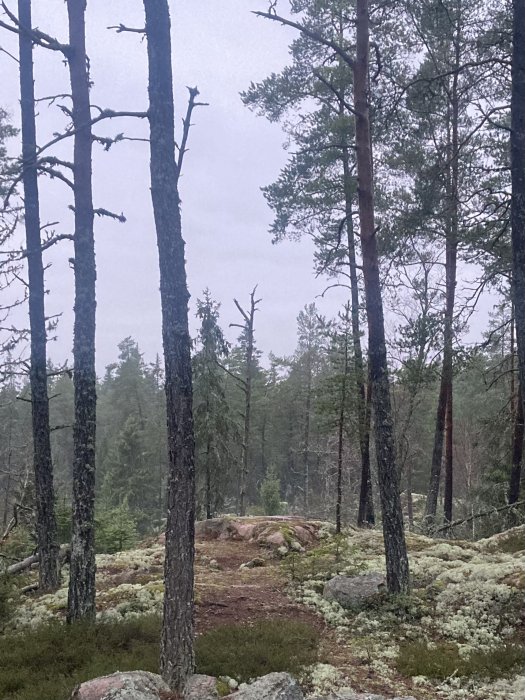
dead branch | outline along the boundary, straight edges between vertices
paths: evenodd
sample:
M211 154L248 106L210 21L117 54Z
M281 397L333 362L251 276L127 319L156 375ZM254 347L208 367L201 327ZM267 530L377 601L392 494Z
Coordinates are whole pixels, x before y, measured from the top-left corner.
M322 36L320 33L305 26L287 19L274 13L268 12L255 11L253 14L268 19L279 22L283 25L291 27L299 31L312 40L325 46L332 49L337 55L341 57L346 64L352 69L354 68L354 61L344 49L335 42Z
M126 223L126 218L123 213L117 214L106 209L102 208L96 208L93 213L97 216L102 217L106 217L114 219L122 223Z
M12 23L11 25L0 20L0 26L13 33L19 34L21 32L29 36L34 43L44 48L61 52L67 56L70 49L69 45L63 44L53 37L36 28L23 27L20 23L17 17L8 7L5 2L1 2L1 6L7 16L8 16Z
M182 171L182 167L184 156L187 150L187 144L189 133L191 126L191 118L194 108L198 106L208 106L208 103L196 102L196 98L199 94L198 88L187 87L189 94L189 98L186 115L183 121L183 133L181 143L179 150L179 154L176 166L177 168L177 182L179 179Z
M479 518L495 514L525 505L525 500L517 502L479 513L473 515L463 519L457 520L434 530L434 533L438 533L443 532L455 527L472 521Z
M108 26L107 29L116 31L116 33L134 33L145 34L147 29L143 28L138 28L128 27L121 23L118 25Z

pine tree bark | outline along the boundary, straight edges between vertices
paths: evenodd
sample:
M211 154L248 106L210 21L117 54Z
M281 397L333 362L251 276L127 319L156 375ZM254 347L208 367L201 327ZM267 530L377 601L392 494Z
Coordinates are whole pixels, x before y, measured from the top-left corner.
M74 136L74 245L75 305L73 358L74 362L74 412L73 515L68 607L68 622L80 619L95 619L95 559L94 536L96 402L95 340L96 306L96 272L93 225L94 221L92 187L92 140L90 98L90 80L86 50L85 20L86 0L67 0L69 31L69 47L67 53L70 74Z
M522 393L521 384L519 385L516 409L514 418L513 435L511 472L509 484L508 503L510 504L515 503L519 500L523 455L525 433L523 400Z
M341 385L341 400L338 421L338 449L337 472L337 487L336 510L336 534L341 533L342 523L341 515L342 511L343 483L343 463L344 441L344 428L346 416L347 385L348 363L348 338L345 336L344 358L343 375Z
M361 467L360 497L357 522L358 526L369 526L375 523L372 493L372 486L370 468L370 429L367 414L369 410L367 392L365 385L365 372L361 342L361 334L359 314L359 292L353 220L353 198L354 194L349 162L349 148L344 144L342 152L343 177L345 200L345 211L351 297L351 318L355 373Z
M164 576L165 592L163 610L160 661L161 674L174 691L180 693L194 668L194 541L195 495L194 440L192 405L191 343L188 327L188 294L185 265L174 136L174 112L170 16L167 0L144 0L148 53L151 190L159 256L163 346L164 350L169 465L168 470L168 503Z
M19 52L22 135L22 164L26 242L29 285L29 310L31 353L30 360L30 376L33 446L33 459L35 483L37 540L39 556L39 591L44 592L55 590L61 584L58 559L59 550L54 507L53 469L51 452L47 379L47 341L45 307L45 288L40 229L40 217L37 162L36 131L33 62L33 47L30 34L22 29L32 30L31 0L18 0L18 17L22 30L19 34Z
M390 392L377 242L374 217L373 166L371 147L368 93L369 43L369 23L368 0L356 0L356 56L354 66L354 104L356 112L356 141L360 227L369 339L369 359L374 415L380 498L382 509L388 590L392 593L408 592L409 588L409 571L397 469Z
M512 273L512 290L514 307L519 374L521 390L522 408L525 401L525 320L525 49L525 0L513 0L513 37L512 70L511 121L511 137L510 141L512 190L511 211L512 249L513 264Z

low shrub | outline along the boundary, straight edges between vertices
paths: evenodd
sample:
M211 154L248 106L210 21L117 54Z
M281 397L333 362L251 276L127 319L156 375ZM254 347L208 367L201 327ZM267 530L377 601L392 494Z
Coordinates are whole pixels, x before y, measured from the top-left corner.
M282 566L283 570L293 582L302 582L312 579L322 579L327 580L338 574L356 575L364 570L365 564L356 547L350 543L348 536L343 534L334 536L329 540L321 545L303 553L292 552L283 559Z
M473 650L467 657L460 655L458 646L448 642L442 642L430 645L424 641L410 641L401 644L396 663L397 670L405 676L424 676L438 680L443 680L453 675L461 677L477 677L487 679L501 678L512 674L519 666L523 666L525 659L525 646L516 643L503 644L487 652Z
M68 700L74 687L87 680L118 671L143 670L158 673L160 622L158 617L143 616L138 619L121 623L77 624L70 626L57 622L16 634L0 637L0 698L7 700L34 700L38 698L57 700ZM226 675L243 681L274 671L286 671L297 673L302 667L315 662L317 656L318 634L316 629L304 623L280 620L260 622L252 626L240 625L228 625L203 633L196 642L197 671L217 676Z
M215 676L224 675L232 677L242 683L274 671L286 671L296 676L302 668L317 661L317 650L319 642L319 634L316 628L303 622L279 619L258 622L249 626L245 624L225 625L216 628L197 638L196 645L197 668L198 672Z

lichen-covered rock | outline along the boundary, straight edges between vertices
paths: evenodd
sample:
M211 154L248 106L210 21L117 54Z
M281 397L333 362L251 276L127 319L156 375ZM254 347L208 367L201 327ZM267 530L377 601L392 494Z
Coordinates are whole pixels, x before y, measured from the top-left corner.
M364 575L350 577L338 575L334 577L324 585L323 596L327 601L334 601L345 608L350 608L358 605L375 596L384 590L385 586L385 578L383 574L376 572L372 572Z
M239 690L235 695L235 700L304 700L303 694L296 680L289 673L270 673L258 679L249 685L242 684Z
M240 570L245 569L249 569L253 568L264 567L266 563L265 560L259 557L257 557L253 559L240 565L239 568Z
M219 696L217 689L217 680L215 677L201 674L196 674L191 676L185 687L183 696L184 700L216 700Z
M159 675L142 671L120 673L119 672L83 683L74 690L70 700L159 700L160 692L167 694L171 691ZM192 700L197 700L197 696L193 696Z

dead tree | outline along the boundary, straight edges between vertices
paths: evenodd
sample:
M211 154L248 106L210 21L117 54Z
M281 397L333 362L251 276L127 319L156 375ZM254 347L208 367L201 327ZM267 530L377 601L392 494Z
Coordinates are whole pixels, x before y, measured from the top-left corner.
M371 144L368 89L370 40L369 35L369 0L356 0L356 39L355 58L342 46L315 30L271 13L255 13L261 16L295 28L314 41L327 46L352 69L354 81L354 108L355 114L359 217L369 341L369 367L375 424L375 432L380 498L382 508L388 590L393 594L409 591L409 571L399 486L390 391L377 239L374 210L373 163Z
M92 192L92 147L93 139L89 89L90 80L86 50L85 20L86 0L67 0L69 28L69 46L66 52L70 74L74 139L73 171L74 175L74 248L75 304L73 358L74 364L74 412L73 515L69 591L67 620L71 622L80 619L95 619L95 559L94 536L96 408L95 332L96 298L96 270L94 244L94 214Z
M250 466L251 420L252 398L252 382L254 371L254 320L258 305L262 299L255 299L257 285L250 294L250 308L247 313L235 298L234 303L244 319L244 324L229 324L243 329L244 357L244 375L241 384L245 398L243 439L242 448L242 460L239 484L239 516L246 516L246 490Z
M195 495L194 436L192 405L191 341L188 326L188 299L178 183L192 111L198 90L190 90L190 99L178 161L175 156L171 37L169 9L167 0L144 0L148 54L149 88L150 160L151 190L159 256L163 346L164 350L168 446L168 501L164 579L165 588L161 642L160 663L162 676L175 692L181 692L194 667L194 613L194 541Z
M43 592L59 588L59 578L57 531L54 509L53 470L51 454L47 377L45 295L44 269L42 257L38 183L33 58L33 44L30 31L32 27L31 10L31 0L18 0L18 14L21 27L30 30L19 32L19 54L22 132L22 165L26 242L28 274L30 337L30 376L33 446L33 460L35 480L36 520L39 563L39 590Z

